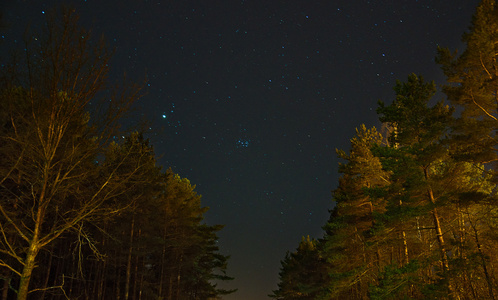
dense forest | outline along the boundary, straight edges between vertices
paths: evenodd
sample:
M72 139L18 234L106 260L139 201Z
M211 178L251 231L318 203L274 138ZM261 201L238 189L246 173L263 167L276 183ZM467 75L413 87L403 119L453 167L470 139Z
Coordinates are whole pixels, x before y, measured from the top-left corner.
M439 47L436 61L442 68L448 82L441 88L449 104L433 99L437 91L436 85L415 74L409 75L405 82L398 81L394 87L395 99L389 104L380 101L377 111L382 126L379 130L362 125L358 128L348 151L336 150L342 161L338 169L341 175L337 188L333 192L334 208L327 223L323 226L324 236L318 239L303 238L294 252L288 252L282 261L278 288L270 297L284 300L303 299L498 299L498 256L498 202L497 187L498 173L496 168L498 144L498 8L495 0L483 0L477 8L468 31L462 36L466 47L461 54Z
M0 277L1 299L196 299L215 299L232 291L217 288L217 281L232 279L226 275L228 257L219 253L216 236L222 225L205 225L202 215L207 211L191 183L169 169L163 171L157 164L153 148L139 131L121 129L120 124L130 107L142 94L140 87L125 81L114 88L108 79L110 52L102 40L90 38L90 33L79 27L77 15L70 9L62 9L49 15L41 32L28 33L22 52L13 55L12 63L3 66L0 81Z

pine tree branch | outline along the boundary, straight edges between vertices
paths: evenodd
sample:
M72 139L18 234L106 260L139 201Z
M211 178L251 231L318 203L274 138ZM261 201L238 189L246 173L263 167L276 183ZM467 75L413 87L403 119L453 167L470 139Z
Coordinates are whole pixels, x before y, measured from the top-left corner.
M480 51L479 56L481 65L487 74L488 74L489 78L489 79L493 79L493 78L491 74L486 67L482 59L482 54Z
M471 96L473 103L477 106L487 115L496 121L498 121L498 119L485 110L483 107L476 102L473 94L471 90Z

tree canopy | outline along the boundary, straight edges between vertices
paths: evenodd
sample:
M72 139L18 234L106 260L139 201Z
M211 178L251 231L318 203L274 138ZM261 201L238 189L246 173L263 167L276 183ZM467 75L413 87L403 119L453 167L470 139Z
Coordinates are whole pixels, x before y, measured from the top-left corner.
M335 207L331 212L329 221L325 224L323 237L313 242L314 252L304 251L303 240L296 253L287 254L282 263L279 286L274 295L276 299L496 299L496 249L498 245L495 221L498 217L496 191L496 142L498 101L497 94L498 66L496 60L498 19L496 1L483 0L477 9L468 32L462 36L467 48L461 55L444 48L439 48L436 60L447 77L447 83L442 89L449 101L433 101L437 89L433 82L426 82L421 75L410 74L405 82L397 81L394 87L396 97L387 103L380 101L377 111L383 129L381 134L375 127L368 129L363 124L352 139L349 151L337 150L337 154L343 161L339 166L340 178L338 186L333 192ZM304 274L306 267L316 266L318 258L321 263L313 270L326 276L301 278L296 274ZM320 292L308 298L302 289L309 286ZM308 262L304 268L299 270L299 262Z

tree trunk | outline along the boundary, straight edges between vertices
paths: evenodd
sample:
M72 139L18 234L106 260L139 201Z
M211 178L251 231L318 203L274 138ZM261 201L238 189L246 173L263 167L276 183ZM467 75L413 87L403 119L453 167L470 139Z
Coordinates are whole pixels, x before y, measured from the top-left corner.
M440 223L438 212L436 207L434 207L432 211L434 226L436 233L436 235L441 254L441 259L443 271L446 272L448 269L448 261L446 252L444 239ZM432 188L429 187L427 191L428 197L430 201L434 206L436 202ZM427 167L423 169L424 171L425 180L428 181L429 177L429 173Z
M465 246L464 246L466 239L465 221L464 214L461 208L460 204L457 204L458 222L458 229L459 257L462 262L467 262L468 258L465 252ZM470 291L470 296L471 294L473 299L478 299L473 283L471 279L472 277L469 272L469 268L465 268L465 270L463 273L464 282L463 287L469 287ZM462 292L466 292L464 289Z
M138 252L140 249L139 245L138 247L137 245L137 253L135 256L135 268L134 272L133 289L133 298L134 300L137 299L137 288L139 269L139 262L140 258ZM141 229L138 229L137 236L138 239L142 238L141 237Z
M40 299L45 299L46 289L47 291L49 279L51 271L53 257L53 253L54 249L53 244L52 245L51 250L49 254L49 259L48 263L46 267L46 272L44 284L42 293L40 297Z
M61 242L62 247L58 247L54 249L54 253L56 267L53 273L53 279L51 284L54 286L60 285L58 279L59 279L61 275L62 277L61 285L63 281L64 283L64 273L63 271L65 267L65 261L64 256L66 249L70 248L69 244L66 240L62 239ZM52 293L49 299L53 300L56 296Z
M173 293L173 274L170 274L169 283L168 298L166 299L172 299Z
M131 275L131 271L132 251L133 245L134 225L134 216L133 216L131 225L130 236L130 240L128 256L127 263L126 275L125 284L125 294L124 299L127 300L129 299L130 279Z
M103 299L104 291L104 284L106 276L108 263L108 259L103 259L100 270L99 277L96 279L98 280L97 297L99 299ZM105 249L107 240L105 235L102 235L102 239L101 246L102 244L102 249ZM107 232L108 228L108 224L109 223L105 222L103 228L104 232Z
M408 264L409 262L409 257L408 246L406 236L406 234L404 230L403 229L401 233L401 237L403 244L403 252L402 257L403 257L401 265L404 263L404 264ZM399 205L402 206L402 200L399 200Z
M179 264L177 276L177 285L176 296L176 300L179 300L180 298L180 291L181 275L182 263L183 259L183 255L180 255L179 262Z
M441 261L442 265L443 273L447 274L449 269L448 259L443 235L441 227L438 213L436 207L434 207L432 212L433 216L434 225L436 233L437 239L441 254ZM451 281L448 277L447 286L451 297L456 297L457 300L461 298L456 294ZM435 200L432 189L429 188L428 192L430 200L431 200L432 204L435 204Z
M161 258L161 269L158 294L158 299L162 299L162 295L164 280L165 265L166 245L166 237L167 231L165 230L163 238L163 246Z
M98 299L102 299L104 294L104 286L105 276L107 264L107 260L104 260L102 264L102 268L99 279L97 280L99 281L98 285L98 289L97 293Z
M30 240L29 247L27 252L26 257L23 263L24 264L23 269L20 280L18 293L17 300L26 300L29 292L29 285L32 273L36 265L36 258L40 250L41 246L39 243L40 228L43 218L43 208L39 206L37 213L37 217L35 223L35 227L33 231L32 239ZM40 203L43 199L44 191L45 187L44 188L42 194L40 197Z
M482 266L485 276L488 287L489 296L490 298L488 299L495 299L493 290L492 283L488 270L486 261L484 253L483 253L482 249L478 235L478 231L475 224L470 220L470 214L467 210L467 213L469 217L469 222L474 232L474 236L476 244L477 249L480 257Z
M137 290L138 274L139 258L139 254L135 255L135 267L133 277L133 281L132 296L133 294L132 299L135 300L137 299Z
M26 300L29 292L29 285L32 273L36 265L36 258L41 248L41 246L39 242L40 236L41 225L44 219L46 201L45 196L46 191L48 182L46 173L44 177L42 189L40 195L38 199L38 206L36 214L36 218L32 235L26 256L23 262L23 269L20 280L18 293L17 300ZM48 173L47 171L44 172Z
M26 300L29 292L29 285L32 273L35 267L35 263L36 257L39 251L38 238L38 230L35 228L35 232L27 253L24 261L24 265L20 280L19 289L18 293L17 300ZM38 228L38 225L35 227Z
M437 209L435 206L436 202L432 188L428 186L427 193L428 197L430 201L434 207L432 211L433 220L434 226L436 232L436 236L441 256L441 262L443 273L447 274L449 269L448 256L447 256L445 243ZM459 299L459 295L456 295L450 278L448 278L447 285L450 295L450 297L456 296L457 299ZM429 179L429 172L426 166L424 169L425 180L428 181Z
M404 264L409 264L409 259L408 246L405 232L403 229L402 233L403 247L403 252Z
M116 263L116 291L115 289L116 295L116 300L120 300L121 294L120 286L121 282L120 283L121 278L120 274L121 274L119 270L119 265L120 264ZM117 257L118 257L117 253L116 256ZM118 260L117 261L118 263Z
M143 291L144 277L144 272L142 272L140 276L139 290L138 295L138 300L141 300L142 298ZM144 266L143 257L142 260L142 269Z
M436 235L441 254L441 259L443 271L446 272L448 269L448 261L446 252L444 239L439 219L439 216L436 208L434 208L432 212L434 225L436 231Z
M11 276L9 275L4 279L4 283L2 293L2 300L7 300L9 290L10 286Z

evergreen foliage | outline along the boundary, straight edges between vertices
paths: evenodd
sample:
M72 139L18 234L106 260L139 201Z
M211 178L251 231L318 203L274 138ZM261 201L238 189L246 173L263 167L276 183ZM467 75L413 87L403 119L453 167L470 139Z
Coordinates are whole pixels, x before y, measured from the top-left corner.
M279 289L269 296L276 299L317 299L323 292L323 284L326 280L327 275L323 259L318 248L318 241L312 239L308 236L305 238L303 237L296 251L292 253L288 252L285 258L282 262L282 270L280 274L284 280L279 285Z
M329 277L316 283L321 283L321 294L308 299L495 299L497 286L496 249L498 245L496 221L498 217L495 168L498 124L498 65L496 59L498 40L498 10L496 1L483 0L477 9L468 32L462 37L467 47L461 55L439 47L437 59L447 77L448 84L442 88L452 106L431 100L436 92L436 85L415 74L409 75L406 82L398 81L394 87L396 98L389 104L380 101L377 111L383 130L383 136L375 128L367 129L363 124L357 131L349 151L337 150L337 154L344 162L339 164L340 177L338 186L333 193L334 208L324 228L324 237L317 242L318 253L308 254L310 259L316 256L321 258L320 270L325 269ZM306 277L300 283L289 266L295 256L287 254L281 268L278 299L295 299L292 294L283 295L284 287L310 284ZM307 261L301 256L299 261Z

